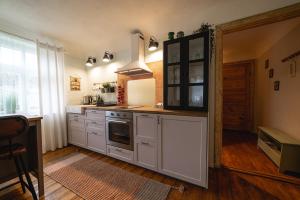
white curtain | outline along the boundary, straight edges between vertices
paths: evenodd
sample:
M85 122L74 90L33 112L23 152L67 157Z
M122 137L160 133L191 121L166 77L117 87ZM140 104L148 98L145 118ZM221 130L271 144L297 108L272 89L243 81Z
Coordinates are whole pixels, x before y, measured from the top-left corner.
M62 51L55 47L51 47L42 43L24 39L0 31L0 114L13 114L15 113L27 115L43 115L42 126L42 130L43 152L60 148L67 145L66 125L65 114L64 93L63 89L64 85L64 55Z
M64 56L63 51L53 47L37 42L38 67L39 75L40 97L41 113L43 117L42 126L43 152L57 149L67 145L66 123L65 114L64 91L63 92L64 84Z
M36 115L40 113L39 99L38 74L36 50L36 45L34 42L26 40L4 33L0 32L0 114L11 114L15 113L28 114Z

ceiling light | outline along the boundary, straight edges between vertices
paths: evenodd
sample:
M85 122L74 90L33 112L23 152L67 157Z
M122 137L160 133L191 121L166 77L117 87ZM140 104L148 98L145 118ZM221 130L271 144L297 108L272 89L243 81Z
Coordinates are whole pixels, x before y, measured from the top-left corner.
M159 45L158 41L152 36L150 38L148 50L151 51L153 51L157 49Z
M88 57L88 60L87 60L85 65L88 67L92 67L96 62L96 58L94 57Z
M103 59L103 62L107 62L106 63L111 61L113 58L113 54L108 52L109 51L105 51L102 61Z

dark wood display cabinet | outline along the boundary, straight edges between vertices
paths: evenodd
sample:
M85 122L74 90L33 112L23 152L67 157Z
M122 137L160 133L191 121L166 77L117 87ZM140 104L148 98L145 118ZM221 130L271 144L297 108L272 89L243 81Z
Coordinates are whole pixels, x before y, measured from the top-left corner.
M209 31L167 41L164 42L164 108L167 109L194 110L199 111L207 111L208 107L208 81L209 55Z

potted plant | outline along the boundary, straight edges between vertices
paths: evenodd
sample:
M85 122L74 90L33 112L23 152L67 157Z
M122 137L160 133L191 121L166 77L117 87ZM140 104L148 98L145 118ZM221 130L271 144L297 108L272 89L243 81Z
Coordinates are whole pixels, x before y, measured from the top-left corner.
M7 114L12 114L16 113L17 102L17 98L15 94L13 93L12 93L6 97L5 104L5 108L7 109L5 109Z
M97 97L96 106L101 106L105 103L104 102L103 98L99 95Z
M104 93L108 93L109 91L110 86L111 88L110 83L103 83L103 90L101 90L103 94Z

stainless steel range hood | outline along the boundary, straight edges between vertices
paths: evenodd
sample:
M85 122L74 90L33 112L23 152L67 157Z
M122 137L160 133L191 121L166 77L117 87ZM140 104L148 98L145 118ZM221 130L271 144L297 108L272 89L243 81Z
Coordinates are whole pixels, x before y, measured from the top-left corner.
M152 72L146 64L145 65L144 58L145 56L144 51L145 47L144 42L144 38L142 34L140 33L136 33L132 35L131 42L131 62L123 67L117 69L116 73L129 76L135 76L139 75L152 74Z

